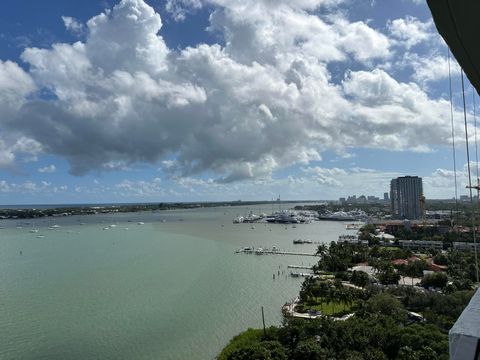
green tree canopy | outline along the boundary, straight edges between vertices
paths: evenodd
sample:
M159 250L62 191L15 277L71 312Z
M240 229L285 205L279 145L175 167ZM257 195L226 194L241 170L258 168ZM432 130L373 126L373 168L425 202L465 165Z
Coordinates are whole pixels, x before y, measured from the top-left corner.
M367 300L365 308L366 312L372 314L379 314L391 317L399 321L404 321L406 318L406 311L402 303L398 299L391 295L387 293L380 293Z

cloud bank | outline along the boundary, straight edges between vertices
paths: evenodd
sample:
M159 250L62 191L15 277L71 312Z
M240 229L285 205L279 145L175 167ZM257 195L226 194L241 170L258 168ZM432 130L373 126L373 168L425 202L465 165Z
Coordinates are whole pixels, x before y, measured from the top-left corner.
M85 40L72 43L55 43L49 49L26 48L22 55L28 71L10 61L0 62L0 167L11 166L18 152L54 154L68 159L72 174L81 175L93 171L106 171L141 163L160 164L165 172L177 177L187 177L208 172L215 174L218 183L269 177L275 170L295 164L307 164L321 159L323 151L332 150L342 155L351 147L361 147L429 152L434 146L449 143L450 123L443 118L450 112L446 100L430 98L415 82L400 82L379 67L391 59L392 51L401 41L410 48L427 39L430 25L408 18L389 22L387 35L363 21L350 22L346 15L334 10L343 1L333 0L263 1L253 0L168 0L166 8L177 21L188 21L188 14L208 5L212 9L208 31L219 36L219 44L201 44L181 49L169 49L162 37L162 18L144 0L122 0L119 4L83 24L68 16L63 19L68 30L86 33ZM355 70L346 71L342 81L333 81L330 66L355 64ZM336 185L327 175L318 173L320 182ZM19 148L18 138L31 145L26 151ZM430 74L416 73L418 79L429 79Z

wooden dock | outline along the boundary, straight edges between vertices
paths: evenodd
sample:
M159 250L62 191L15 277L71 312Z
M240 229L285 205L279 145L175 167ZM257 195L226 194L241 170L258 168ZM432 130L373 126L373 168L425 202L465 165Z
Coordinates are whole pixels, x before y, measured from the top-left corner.
M292 272L289 274L293 277L319 277L313 273L297 272Z
M313 266L309 266L297 265L288 265L287 268L297 269L301 269L312 270L313 268Z
M315 257L320 256L314 253L295 252L291 251L272 250L264 249L241 249L236 251L236 253L241 253L259 255L285 255L306 256L311 256Z

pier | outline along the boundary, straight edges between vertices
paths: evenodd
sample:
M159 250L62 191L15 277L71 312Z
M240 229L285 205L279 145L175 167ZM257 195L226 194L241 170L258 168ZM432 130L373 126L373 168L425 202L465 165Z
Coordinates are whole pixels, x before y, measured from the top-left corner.
M302 269L311 270L314 268L311 266L295 265L288 265L287 268L298 269Z
M292 272L289 274L293 277L319 277L313 273L297 272Z
M257 255L286 255L307 256L311 256L316 257L320 255L313 253L296 252L292 251L283 251L276 249L272 250L259 248L257 249L247 248L249 249L241 249L236 251L236 253L254 254Z

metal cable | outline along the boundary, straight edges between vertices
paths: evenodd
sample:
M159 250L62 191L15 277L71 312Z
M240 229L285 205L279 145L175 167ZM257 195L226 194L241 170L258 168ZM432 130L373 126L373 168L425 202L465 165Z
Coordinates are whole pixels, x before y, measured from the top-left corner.
M454 120L453 110L452 87L451 69L450 58L450 50L448 47L447 51L448 57L447 55L448 62L449 84L450 105L451 119L451 123L452 145L453 163L454 171L455 198L455 214L456 220L455 224L458 224L458 188L457 179L456 158L455 143Z
M461 74L462 96L463 101L464 123L465 128L466 148L467 158L468 180L468 184L470 199L471 206L472 210L471 215L473 236L474 246L475 262L476 270L476 278L478 284L479 282L478 258L477 256L476 232L475 221L475 216L473 199L472 190L471 176L470 161L469 149L467 120L466 111L466 106L464 84L464 80L463 69L461 69Z
M475 147L476 163L476 167L477 187L477 204L478 206L479 196L480 188L478 188L478 185L480 185L479 167L478 152L477 131L476 107L475 94L475 89L472 85L472 96L473 108L474 128L474 133Z

